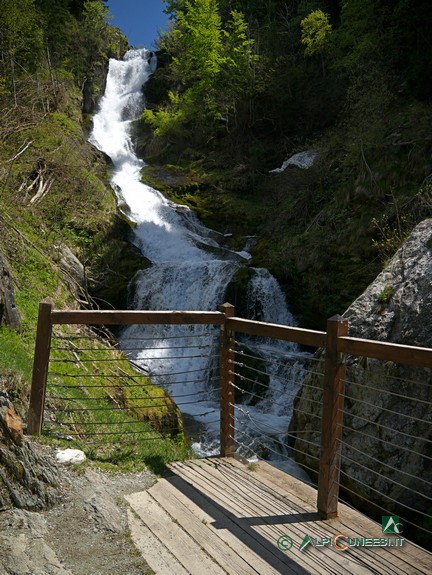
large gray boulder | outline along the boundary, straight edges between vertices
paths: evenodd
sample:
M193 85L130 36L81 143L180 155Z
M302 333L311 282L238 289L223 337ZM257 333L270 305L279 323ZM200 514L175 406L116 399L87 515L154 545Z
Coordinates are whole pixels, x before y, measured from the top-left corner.
M344 427L342 450L341 475L342 495L347 499L376 518L393 513L421 525L428 524L424 514L432 510L432 421L431 417L432 383L432 370L357 357L347 357ZM384 270L343 315L349 320L349 336L432 348L432 220L428 219L418 225ZM290 431L299 438L294 443L296 459L310 469L317 470L319 453L322 377L316 373L323 371L323 353L318 351L319 366L309 375L296 399Z

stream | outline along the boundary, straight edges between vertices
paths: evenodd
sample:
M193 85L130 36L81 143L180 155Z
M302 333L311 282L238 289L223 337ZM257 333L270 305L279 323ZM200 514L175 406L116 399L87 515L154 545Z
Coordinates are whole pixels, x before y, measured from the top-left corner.
M151 267L141 270L133 280L134 292L129 307L133 309L158 310L188 310L217 311L225 299L227 287L237 272L248 263L251 257L247 249L247 242L243 251L233 252L222 245L223 235L203 226L192 211L167 199L157 190L140 182L140 170L146 164L136 156L131 135L131 123L138 118L145 106L143 87L156 67L156 56L150 58L147 49L129 50L122 61L111 59L105 92L95 117L90 141L111 158L114 165L111 184L117 196L119 208L133 225L133 242L152 263ZM216 386L218 363L218 331L200 326L147 326L133 325L124 329L119 337L121 347L136 364L169 392L185 414L199 424L202 433L194 439L193 447L198 454L218 453L218 393ZM254 422L248 429L247 439L240 442L239 447L249 454L257 443L268 445L267 458L271 460L285 459L283 443L292 413L293 399L305 373L301 361L265 361L273 357L302 356L295 345L279 341L260 341L244 337L241 341L248 353L262 359L267 371L269 387L259 401L236 405L237 426L243 421ZM284 295L275 278L265 269L252 268L247 294L246 308L250 311L248 318L288 325L295 323L287 307ZM188 342L188 348L181 347L179 340ZM268 430L268 439L263 438L263 429ZM185 401L181 398L194 398L199 401Z

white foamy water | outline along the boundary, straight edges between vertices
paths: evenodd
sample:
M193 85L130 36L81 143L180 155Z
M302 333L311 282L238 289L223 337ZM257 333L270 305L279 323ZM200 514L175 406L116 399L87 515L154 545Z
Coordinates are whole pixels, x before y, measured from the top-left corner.
M133 282L134 292L130 307L134 309L161 310L189 310L216 311L223 302L226 289L235 274L251 256L246 252L233 252L218 244L218 234L204 227L189 209L169 201L158 191L140 182L140 169L146 164L136 156L130 133L131 122L138 118L144 106L143 86L154 69L155 59L148 65L148 50L130 50L123 61L110 60L106 91L94 120L94 128L90 141L111 158L114 166L112 181L120 206L127 206L125 212L134 224L134 242L153 265L139 272ZM196 451L209 454L218 451L219 410L217 385L218 351L218 332L202 326L134 326L125 329L120 336L120 344L134 362L172 394L183 412L191 415L205 427L204 439L195 443ZM265 443L262 430L277 442L285 438L292 411L292 402L299 383L294 383L288 372L302 371L301 362L289 367L286 361L272 363L268 368L269 392L257 402L248 402L236 408L238 420L255 423L248 427L248 436L238 440L246 446L255 445L258 436ZM247 304L253 318L275 323L292 324L293 319L287 308L283 294L275 279L265 269L255 269L248 289ZM281 342L258 342L253 338L245 338L247 349L263 359L270 358L275 351L286 355L297 351L294 345Z

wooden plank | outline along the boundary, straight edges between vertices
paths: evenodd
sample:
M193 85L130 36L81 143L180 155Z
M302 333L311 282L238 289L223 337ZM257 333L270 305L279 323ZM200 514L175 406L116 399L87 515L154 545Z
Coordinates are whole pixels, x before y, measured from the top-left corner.
M158 325L163 324L204 324L219 325L224 322L224 315L219 312L179 311L134 311L128 310L118 311L68 310L62 311L56 310L51 312L51 319L53 324L75 324L108 325L149 324L154 324Z
M374 554L376 561L384 562L382 569L389 568L391 573L405 573L409 574L430 573L430 568L432 564L432 553L407 540L405 547L392 547L380 549L368 548L358 551L361 552ZM282 495L294 501L306 501L306 510L312 507L309 502L314 500L316 491L313 487L306 484L264 461L260 461L256 466L256 473L260 481L275 489ZM349 529L355 536L382 537L380 525L360 512L340 502L340 513L337 518L321 523L323 529L334 534ZM247 471L242 463L230 458L229 465L234 465L237 469L240 476L245 483L253 484L253 479L245 477ZM247 474L252 477L255 472Z
M227 320L227 324L228 328L241 333L252 335L274 338L293 342L314 347L324 347L326 343L326 333L319 331L280 325L234 317Z
M408 544L404 547L380 548L364 547L352 548L342 553L333 550L333 556L327 556L325 560L338 563L339 568L332 567L335 572L339 572L340 566L343 565L342 569L352 573L364 572L363 569L367 569L366 573L376 573L392 575L397 574L404 575L408 574L429 573L432 555L413 544ZM281 493L283 498L291 503L293 499L293 491L291 487L286 491L286 477L290 480L295 489L296 482L302 492L303 488L315 495L315 490L292 477L264 462L260 462L256 471L250 472L240 463L231 458L224 460L218 459L217 464L220 472L226 476L226 480L231 485L235 484L235 476L240 484L246 486L251 500L255 501L258 495L256 488L256 483L262 484L264 475L270 475L263 480L271 489ZM382 538L381 526L356 511L342 505L343 510L347 509L351 512L353 519L347 526L350 531L349 536ZM346 533L346 525L338 518L328 521L316 521L309 524L306 522L302 523L308 534L318 537L332 536L338 533ZM411 553L412 549L422 552L428 568L423 569ZM359 529L356 522L358 517L365 519L366 527L358 533ZM287 529L291 535L294 533L293 524L288 524ZM274 512L278 512L278 503L276 500L272 508ZM283 480L282 488L276 484ZM303 498L305 493L300 493ZM306 498L311 496L306 493ZM308 508L313 508L309 503ZM314 554L319 550L315 549ZM261 490L261 495L265 492Z
M280 495L294 501L299 497L300 502L307 501L305 505L307 509L313 507L309 502L315 500L316 496L316 490L312 487L303 483L297 479L272 466L262 460L258 465L257 469L259 477L259 481L263 481L270 486L274 486L278 491ZM321 521L317 522L318 535L321 537L328 535L334 535L341 532L343 528L341 522L340 517L327 521ZM391 575L395 573L395 568L400 566L401 558L396 558L393 562L384 557L379 572ZM350 524L348 528L354 531L353 536L363 536L366 534L377 536L376 530L370 531L366 530L360 533L357 528L353 528ZM355 549L351 549L350 553L357 555L359 559L365 554L369 554L374 552L371 548L359 549L357 554ZM341 504L341 514L344 510L345 506ZM239 467L238 471L241 475L243 470ZM412 573L408 570L403 573ZM397 571L399 574L403 571Z
M290 493L282 491L282 497L277 497L278 492L272 482L268 483L269 490L262 482L261 472L247 472L239 462L234 463L234 470L231 458L222 462L223 472L229 471L229 485L235 485L236 480L240 485L247 486L247 492L251 500L255 503L255 508L260 509L258 504L269 506L269 512L275 514L281 512L281 516L269 517L268 522L276 520L285 533L298 538L297 543L300 544L306 533L319 539L328 535L327 523L317 518L319 514L308 512L307 509L316 509L309 503L306 510L296 505ZM355 555L351 551L342 553L331 548L308 550L307 554L299 552L297 547L298 558L301 565L308 557L312 562L312 567L307 567L314 573L324 569L326 573L350 573L355 574L371 572L365 569L362 553ZM392 575L396 572L391 566L387 566L380 572L387 575ZM313 490L314 494L313 501L317 492ZM245 472L241 473L241 466ZM267 499L269 494L272 499ZM288 517L283 517L284 513Z
M233 495L222 485L212 477L199 474L204 470L182 465L181 474L181 479L190 483L192 489L197 490L206 501L206 505L210 504L220 510L223 515L214 524L215 529L223 529L235 525L234 535L241 540L248 543L254 551L278 573L304 575L308 572L294 561L291 557L278 550L276 543L277 537L266 538L254 529L251 529L243 520L244 511L243 502L239 501L238 493ZM325 571L326 575L331 571Z
M190 575L202 575L204 572L207 575L226 575L223 569L217 564L204 551L173 519L151 496L147 491L126 495L125 498L134 511L147 526L150 530L165 546L176 558L179 563L183 566ZM173 569L172 574L177 573Z
M170 551L162 544L160 540L156 538L148 527L135 514L131 509L127 509L127 517L133 543L139 551L153 571L158 575L188 575L188 571L181 565Z
M51 301L47 299L39 303L39 307L37 328L32 377L32 381L27 426L27 432L31 435L40 435L42 427L45 399L46 383L48 371L50 353L52 326L50 319L52 307Z
M351 337L340 337L338 340L338 351L345 354L361 356L403 364L407 364L430 368L432 367L432 349L371 340Z
M251 546L247 546L234 536L233 532L240 533L238 527L230 521L214 506L183 480L179 476L165 480L158 481L150 490L150 493L155 499L227 572L233 575L277 575L278 572L265 563L253 550L257 542L250 537ZM216 520L220 526L217 530L213 525ZM221 523L226 527L220 528Z
M406 557L407 548L369 548L353 548L349 550L350 555L358 561L374 568L375 572L391 574L397 573L401 575L419 573L416 567L411 566L410 559ZM303 497L313 500L316 492L313 488L307 485L264 462L259 462L257 469L258 480L279 490L279 494L291 500L295 499L295 494L303 490ZM378 524L369 519L367 527L360 531L356 522L358 512L351 510L354 520L345 525L341 517L327 521L321 521L316 524L320 537L327 536L332 536L338 533L346 533L348 528L350 537L382 537L381 529ZM244 478L245 474L241 468L241 464L237 463L238 472L243 481L253 485L253 480ZM341 505L341 516L345 511L346 505ZM312 534L313 528L308 533Z
M240 481L237 474L231 473L226 474L226 469L219 470L207 461L203 460L195 460L184 464L174 464L175 472L184 477L198 489L205 493L226 510L229 516L238 526L249 531L259 541L278 556L277 541L283 535L290 535L297 546L295 550L285 556L285 562L299 573L311 573L319 575L332 575L336 574L344 575L348 572L358 575L366 575L371 572L358 565L353 571L353 562L342 556L338 556L335 561L336 551L327 548L313 549L314 553L299 553L298 546L304 538L306 530L312 533L311 527L315 524L303 521L298 516L298 510L290 508L288 504L281 508L283 502L277 499L269 502L269 496L274 495L269 491L251 492L243 477ZM288 515L296 515L300 522L292 523L282 522L288 519ZM274 523L275 508L281 512Z
M348 331L348 321L340 316L334 316L327 321L327 336L324 368L320 451L317 502L318 512L326 519L337 517L341 453L341 444L343 425L344 395L344 382L346 371L346 364L340 358L337 348L337 342L339 337L347 335Z

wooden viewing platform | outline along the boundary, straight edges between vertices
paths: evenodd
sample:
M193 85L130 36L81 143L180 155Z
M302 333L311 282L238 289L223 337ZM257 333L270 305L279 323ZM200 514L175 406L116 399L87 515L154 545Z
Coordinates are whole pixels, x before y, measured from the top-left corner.
M405 539L402 546L386 547L364 546L364 543L400 540L400 536L383 535L381 525L343 504L339 504L339 517L323 521L316 511L316 490L264 462L247 466L231 457L200 459L170 464L173 476L160 480L148 490L127 496L129 523L133 541L157 575L211 575L338 574L343 575L384 574L388 575L427 574L432 573L432 554ZM339 547L346 547L346 537L363 541L363 546L352 546L344 550L329 546L331 540ZM327 539L326 546L317 547L310 543L300 550L307 534L314 543Z

